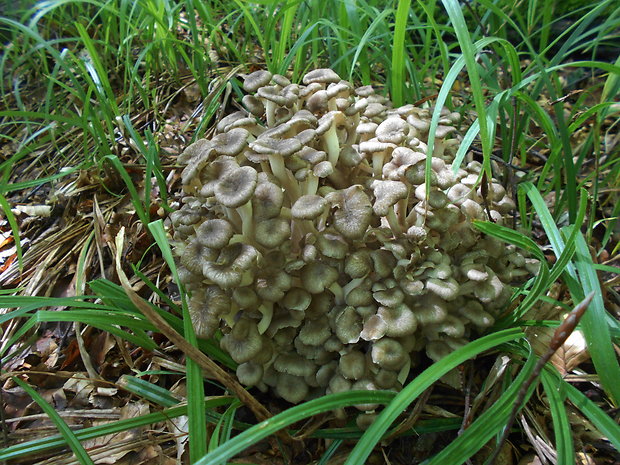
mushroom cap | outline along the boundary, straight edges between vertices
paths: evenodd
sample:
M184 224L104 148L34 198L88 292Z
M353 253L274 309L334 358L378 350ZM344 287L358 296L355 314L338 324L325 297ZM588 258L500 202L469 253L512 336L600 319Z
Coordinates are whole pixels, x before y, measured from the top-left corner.
M406 363L409 357L401 344L397 340L385 337L372 344L371 355L372 360L376 365L389 370L398 370Z
M375 341L381 339L385 335L388 328L386 323L380 315L373 315L364 322L363 329L360 336L363 340L368 341Z
M390 116L375 129L376 136L379 142L388 143L399 144L404 140L406 135L405 132L407 129L407 124L404 120L397 116Z
M276 155L287 156L300 150L303 145L299 140L294 138L282 139L276 139L274 138L261 136L250 144L250 148L260 154Z
M331 336L331 329L324 319L317 320L307 320L301 329L298 336L299 340L304 344L312 346L322 346L325 341Z
M296 219L313 220L320 216L325 210L327 206L326 199L318 195L303 195L295 202L291 208L291 216Z
M238 155L246 146L250 132L243 128L234 128L225 133L219 134L212 138L211 142L212 142L214 150L220 155L233 156Z
M267 85L272 80L272 75L269 71L263 70L258 70L246 76L244 81L243 88L248 92L253 92L257 91L261 87Z
M253 217L257 219L267 219L279 216L280 214L284 199L284 195L281 187L271 182L267 181L268 182L262 182L257 185L252 198Z
M280 92L277 86L263 86L258 89L256 95L259 97L275 103L280 106L291 107L297 99L297 95L290 93L286 93Z
M341 78L332 70L328 68L321 69L316 69L309 72L303 77L303 83L307 85L314 83L328 84L329 83L336 83L341 81Z
M303 377L296 376L283 373L279 373L277 377L276 391L278 395L288 402L294 403L298 403L305 399L309 392L309 388Z
M316 372L317 368L312 362L297 354L291 353L280 353L275 359L273 365L274 369L280 373L284 373L296 376L304 377Z
M390 208L400 200L406 198L408 193L408 189L406 185L400 181L384 180L374 180L371 184L375 198L375 202L373 205L374 212L379 216L386 216Z
M280 217L261 220L255 227L254 236L256 241L261 245L267 248L275 248L280 246L286 239L290 237L291 231L290 222L285 219Z
M254 321L245 318L236 322L230 333L224 335L220 342L221 347L229 353L235 362L242 363L250 361L261 351L263 344L262 339L258 332L257 326Z
M418 326L418 320L413 312L404 302L394 307L379 307L377 314L384 320L387 326L385 334L390 337L399 337L408 336L414 333Z
M262 115L265 111L264 105L259 99L252 95L245 95L242 100L243 106L253 115L258 117Z
M309 306L312 300L312 297L305 289L297 287L292 287L286 294L282 302L282 304L286 309L290 310L301 311L305 311Z
M257 182L257 173L255 169L249 166L244 166L233 170L225 174L215 188L215 196L217 201L223 205L230 208L236 208L246 203L251 197L255 190Z
M369 273L372 269L373 264L368 249L358 249L348 256L345 262L345 266L344 271L352 278L359 278L364 276Z
M344 259L348 251L348 243L339 235L329 231L328 229L320 233L317 240L317 246L319 250L324 256L340 260Z
M203 275L210 280L224 289L234 287L240 284L243 272L249 269L255 265L258 255L258 251L251 245L240 243L234 243L222 249L216 261L211 261L205 262L202 268Z
M360 379L364 376L366 369L366 362L365 355L361 352L357 350L353 350L341 356L339 362L339 370L343 377L350 380L356 380Z
M221 249L227 245L234 234L233 228L227 220L221 219L208 219L201 224L196 231L197 240L202 244L207 247L215 249Z
M312 294L320 294L328 287L334 283L338 277L338 271L334 268L324 263L315 261L307 264L302 268L300 275L302 284L306 290Z
M335 328L335 333L338 339L344 344L353 344L358 342L360 338L360 335L363 329L361 318L354 308L350 306L347 306L339 312L334 322Z
M332 192L326 196L326 200L330 202L336 209L334 213L334 226L338 232L348 239L358 239L362 237L370 225L372 217L372 207L368 197L360 185L354 185L345 189Z
M220 318L222 315L230 310L230 299L222 289L216 286L208 286L203 290L193 293L189 301L188 308L191 320L197 337L202 338L212 338L219 326Z
M236 370L236 375L240 383L248 387L254 386L260 383L262 379L264 371L263 366L259 364L252 361L239 364Z

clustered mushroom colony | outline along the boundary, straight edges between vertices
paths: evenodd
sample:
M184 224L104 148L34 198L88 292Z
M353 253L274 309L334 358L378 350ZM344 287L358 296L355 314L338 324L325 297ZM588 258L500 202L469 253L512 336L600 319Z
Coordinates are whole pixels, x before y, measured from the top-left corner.
M510 283L532 273L535 264L512 247L482 235L470 225L472 219L491 219L500 224L515 205L497 180L489 182L484 201L478 183L482 165L473 160L454 174L451 165L460 141L454 127L460 114L443 109L432 157L430 196L426 197L425 166L431 109L407 105L396 108L369 86L355 88L330 69L318 69L305 74L302 85L291 83L285 76L256 70L245 78L243 109L219 120L215 136L192 143L181 155L183 192L178 210L172 214L175 248L182 280L190 294L189 309L198 337L209 338L222 331L221 345L238 364L237 375L242 384L266 390L272 387L281 398L294 403L326 393L358 389L399 389L422 352L435 362L468 342L472 334L493 324L495 311L505 305L511 293ZM375 406L363 405L358 408L369 412Z

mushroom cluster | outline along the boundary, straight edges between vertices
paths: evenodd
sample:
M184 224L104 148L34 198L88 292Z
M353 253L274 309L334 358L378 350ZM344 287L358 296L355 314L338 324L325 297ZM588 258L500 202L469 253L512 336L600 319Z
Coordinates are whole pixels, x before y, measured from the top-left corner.
M215 136L192 143L180 156L183 189L178 208L172 215L174 247L182 280L190 294L189 309L198 337L211 338L221 329L221 345L238 364L237 375L241 383L266 390L272 387L281 398L294 403L326 393L358 389L399 389L423 352L435 362L466 343L476 333L493 324L495 312L507 303L512 290L509 284L530 274L536 264L512 247L478 233L470 222L475 219L490 219L499 224L516 206L498 181L488 182L483 196L479 183L481 164L473 160L454 173L451 165L460 141L455 129L460 114L444 110L435 136L429 194L425 182L425 162L432 109L407 105L395 108L369 86L356 88L329 69L318 69L305 74L302 85L291 83L286 77L259 70L245 77L243 107L218 121ZM363 405L361 411L371 411L375 406Z

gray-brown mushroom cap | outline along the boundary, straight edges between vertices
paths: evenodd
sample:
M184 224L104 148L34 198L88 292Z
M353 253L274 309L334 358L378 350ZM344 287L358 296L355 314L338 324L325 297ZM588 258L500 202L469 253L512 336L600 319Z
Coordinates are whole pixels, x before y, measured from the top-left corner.
M305 265L300 274L302 284L306 290L312 294L318 294L324 292L324 290L334 283L338 277L338 271L334 268L326 264L316 261Z
M225 335L219 343L231 356L236 363L243 363L251 360L261 351L263 344L261 336L259 335L256 323L248 319L242 319L236 323L231 332Z
M283 218L277 217L259 221L255 228L255 240L261 245L268 248L275 248L279 246L288 238L289 238L291 233L290 222Z
M334 214L334 226L346 239L359 239L364 235L370 224L372 215L372 207L369 199L360 185L355 185L345 189L333 192L327 195L326 199L336 208Z
M245 128L235 128L224 133L216 135L212 140L213 145L216 152L221 155L234 156L238 154L246 147L249 133Z
M399 200L406 198L408 193L407 187L403 182L388 180L374 180L371 186L374 192L375 198L375 202L373 206L374 213L380 216L385 216L388 214L389 208L395 204Z
M215 196L217 201L223 205L230 208L236 208L246 203L251 197L256 187L257 181L257 171L253 168L248 166L244 166L231 171L226 174L215 187Z
M313 220L320 216L325 210L327 206L326 200L322 197L318 195L303 195L292 205L291 212L292 217L296 219Z
M375 132L377 139L381 142L399 144L404 140L406 135L407 123L399 117L393 116L388 118L377 127Z
M340 82L341 79L339 75L332 70L328 68L323 68L310 71L303 78L303 83L307 85L314 83L320 83L324 84Z
M270 80L271 82L272 74L268 71L262 70L258 70L246 76L243 86L244 90L248 92L255 92L261 87L269 84Z
M269 181L259 183L256 188L252 199L253 217L259 220L273 218L279 216L284 200L284 195L281 187Z
M207 247L215 249L221 249L227 245L234 233L233 227L231 226L229 222L223 219L208 219L199 226L196 232L196 236L200 243Z

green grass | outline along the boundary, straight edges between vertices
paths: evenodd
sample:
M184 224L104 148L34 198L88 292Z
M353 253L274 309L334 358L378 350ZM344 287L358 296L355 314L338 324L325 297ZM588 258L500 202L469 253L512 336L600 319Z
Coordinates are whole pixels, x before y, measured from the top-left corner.
M608 145L617 132L620 60L617 56L620 14L616 1L558 3L548 0L409 1L347 0L321 2L321 9L308 0L208 2L182 0L48 0L0 19L0 28L8 41L0 57L0 145L8 147L0 160L0 203L15 241L18 271L32 269L38 261L23 244L11 204L39 189L53 188L82 170L92 173L116 199L130 203L138 229L150 243L141 260L124 269L147 288L145 301L167 324L223 367L234 369L235 364L216 342L195 339L183 293L177 303L146 268L150 254L162 257L175 284L180 283L162 223L157 220L157 208L169 211L167 185L171 160L162 155L170 109L191 85L201 92L194 117L179 128L187 144L207 133L225 98L236 99L241 93L235 74L261 68L291 75L295 82L309 69L328 66L355 84L372 84L399 105L429 98L438 105L431 124L436 128L442 104L467 115L476 112L471 125L461 127L464 137L454 170L472 147L480 152L485 171L490 174L493 160L530 167L518 178L514 172L508 180L518 194L519 228L515 230L488 223L476 223L480 230L526 250L542 260L541 271L515 293L511 310L488 334L423 371L397 394L380 391L329 395L292 407L261 423L249 424L236 420L241 402L233 397L205 397L205 389L226 393L218 384L205 385L200 365L188 358L182 373L163 370L158 376L186 377L186 402L180 402L168 384L156 385L138 375L125 377L122 389L161 410L136 418L74 432L31 387L16 379L49 416L62 435L8 447L0 451L0 461L26 457L68 446L83 464L91 460L79 441L187 415L191 463L220 464L263 439L322 412L370 401L386 405L376 422L364 433L352 425L337 429L320 426L311 437L335 439L318 462L323 463L353 440L346 463L363 463L413 401L450 370L486 351L510 355L509 367L495 387L498 401L477 416L463 435L455 436L461 421L420 422L406 436L435 430L454 435L451 443L428 462L460 465L500 434L521 384L536 360L520 329L520 324L554 327L558 322L531 319L531 310L544 303L567 305L548 296L555 282L566 286L574 303L594 289L596 297L581 323L596 374L610 406L618 407L620 370L614 348L620 338L620 326L607 310L602 287L602 273L617 273L617 266L599 264L599 258L620 251L615 230L620 215L618 146ZM41 323L71 322L105 331L135 347L158 351L157 329L112 279L87 280L80 276L77 297L30 296L23 288L1 290L0 307L12 309L0 316L3 329L19 321L2 339L2 367L27 348ZM550 368L542 374L540 391L548 402L558 463L573 463L575 454L568 404L591 422L619 450L620 431L615 420ZM88 240L78 244L81 271L87 256L99 254L102 241L93 218ZM540 246L556 255L555 265L549 266ZM106 184L111 174L121 182ZM150 193L159 191L158 204Z

